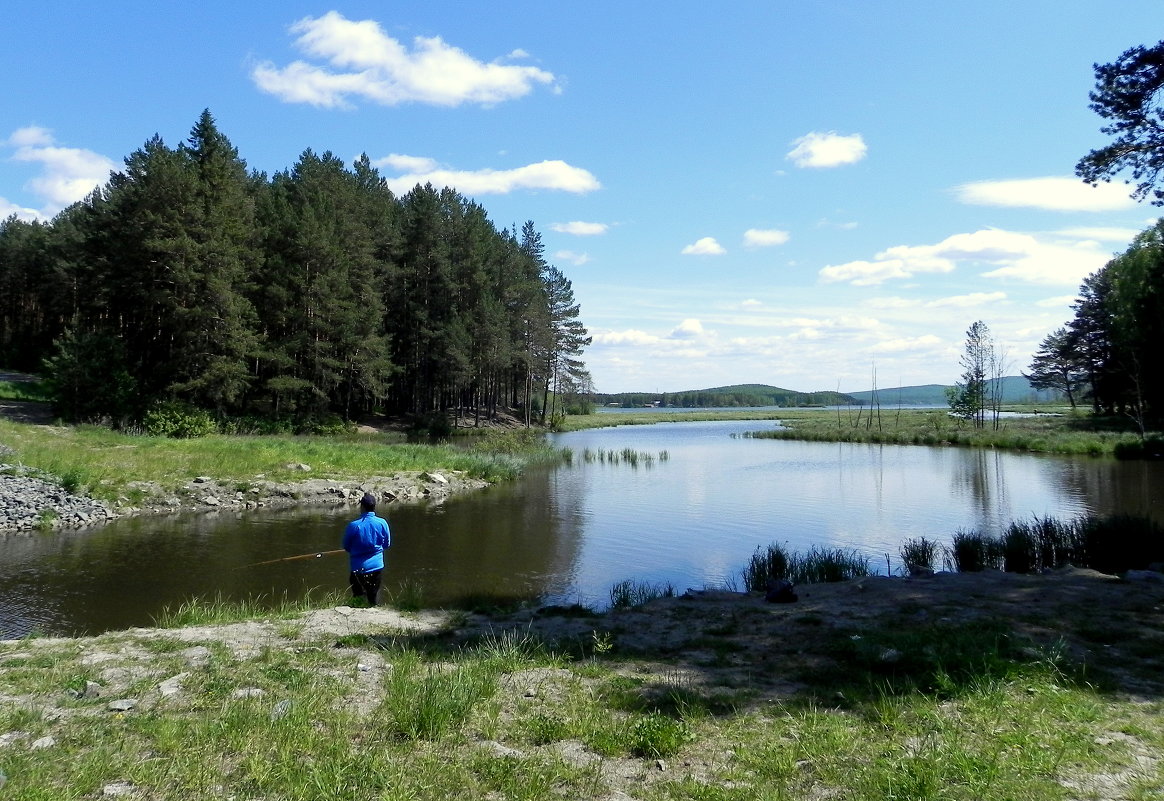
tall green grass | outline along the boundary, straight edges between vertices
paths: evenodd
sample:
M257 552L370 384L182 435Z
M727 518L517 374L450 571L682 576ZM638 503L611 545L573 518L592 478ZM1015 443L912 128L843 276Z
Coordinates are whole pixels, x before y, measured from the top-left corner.
M1120 514L1108 516L1083 515L1065 521L1050 517L1035 517L1010 523L999 537L971 531L960 531L955 534L947 555L947 565L961 572L969 572L998 567L1008 572L1032 573L1059 568L1068 565L1092 569L1109 574L1118 574L1164 562L1164 528L1147 517Z
M747 591L764 591L770 580L783 580L798 584L836 582L871 575L872 569L868 558L853 550L838 548L831 549L814 546L806 553L790 552L777 544L772 544L764 548L758 548L742 571L743 583Z
M312 467L311 477L340 479L391 474L398 471L457 470L492 482L514 479L532 462L557 459L561 457L538 437L536 442L527 439L482 437L469 449L448 445L387 442L375 436L211 436L193 439L179 439L130 435L95 426L52 428L24 425L0 420L0 439L14 451L8 458L62 479L70 476L74 486L109 501L124 493L130 482L155 482L172 489L199 475L209 475L221 480L249 480L260 474L273 481L303 479L291 466L302 462Z

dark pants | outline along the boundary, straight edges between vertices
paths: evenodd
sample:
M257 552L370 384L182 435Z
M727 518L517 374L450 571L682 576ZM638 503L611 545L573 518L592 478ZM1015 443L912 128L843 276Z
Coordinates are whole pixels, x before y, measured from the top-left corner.
M349 576L349 582L351 586L353 598L366 597L370 606L377 606L382 577L382 570L361 572L352 571Z

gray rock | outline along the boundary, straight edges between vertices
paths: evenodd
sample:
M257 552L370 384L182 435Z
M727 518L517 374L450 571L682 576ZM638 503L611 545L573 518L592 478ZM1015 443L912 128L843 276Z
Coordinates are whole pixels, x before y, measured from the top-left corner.
M136 793L136 787L131 781L119 781L104 786L101 791L101 796L118 797L130 795Z
M50 748L56 745L56 740L51 735L39 738L31 743L31 749L36 750Z
M107 708L111 711L116 712L125 712L133 710L138 705L138 700L126 698L127 699L118 699L110 702Z
M291 699L284 699L275 704L270 713L270 718L273 722L279 720L287 716L291 710L292 704Z
M181 687L183 680L189 676L190 672L182 672L164 681L159 684L159 690L162 696L167 697L175 695L181 691Z

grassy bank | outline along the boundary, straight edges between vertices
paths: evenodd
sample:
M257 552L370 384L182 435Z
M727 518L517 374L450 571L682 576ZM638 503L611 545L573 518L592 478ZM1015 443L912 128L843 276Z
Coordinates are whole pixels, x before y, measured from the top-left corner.
M1003 417L998 428L977 429L949 415L945 409L910 409L873 411L854 408L846 410L802 409L775 410L679 412L650 411L567 416L561 424L560 431L572 431L593 428L673 422L752 420L779 420L786 427L781 430L766 430L750 435L760 438L859 443L1002 448L1033 452L1085 455L1112 455L1119 446L1134 446L1140 441L1129 420L1096 419L1085 413L1073 413L1066 409L1035 415L1032 410L1018 408L1031 416Z
M753 436L766 438L858 443L940 445L998 448L1045 453L1089 455L1112 455L1118 446L1138 443L1139 437L1129 430L1112 430L1110 423L1079 414L1039 415L1001 418L999 428L976 429L940 410L887 410L871 417L867 409L858 420L856 411L790 411L780 417L787 430L757 432Z
M476 439L471 448L405 443L374 435L328 436L211 436L194 439L175 439L122 434L99 426L57 427L32 426L0 420L0 442L12 451L1 460L33 467L55 477L68 489L85 491L107 501L125 493L130 482L154 482L169 490L203 474L224 481L246 481L261 474L271 481L295 481L305 477L292 466L307 463L313 478L356 479L400 471L457 470L491 481L511 479L533 460L557 458L535 433L503 431Z
M80 640L32 640L0 645L0 769L7 778L3 797L28 801L90 798L126 790L141 798L194 800L231 798L339 801L374 798L612 799L735 801L746 799L963 799L967 800L1156 799L1163 790L1164 715L1152 642L1164 632L1148 611L1160 598L1129 595L1120 611L1119 674L1091 664L1066 638L1111 635L1068 614L1040 620L1037 637L1024 632L1024 620L991 612L968 618L969 606L898 600L859 620L824 596L813 606L669 600L670 605L584 619L581 636L547 637L531 626L453 634L466 621L454 615L433 630L418 626L413 618L370 609L367 628L338 635L293 618L217 630L139 630ZM645 647L635 634L674 625L676 614L684 641ZM908 587L908 581L887 579L852 598L867 612L875 586ZM1120 691L1119 677L1145 681L1137 698ZM751 638L766 630L780 636L765 647ZM1155 621L1143 632L1130 628L1136 617Z

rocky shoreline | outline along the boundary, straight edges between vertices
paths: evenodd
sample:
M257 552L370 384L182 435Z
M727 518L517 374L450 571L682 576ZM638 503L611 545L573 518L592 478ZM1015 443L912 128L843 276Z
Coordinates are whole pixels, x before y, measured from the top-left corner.
M50 530L87 528L130 515L286 508L297 505L354 505L365 492L372 492L384 503L430 502L439 503L456 494L486 487L489 483L460 472L408 471L386 476L346 479L305 478L298 481L274 481L261 474L247 481L220 481L208 476L199 476L170 492L154 482L131 482L128 493L109 503L73 493L21 466L0 464L0 534L25 533ZM298 464L286 468L306 474L311 472L310 465Z

